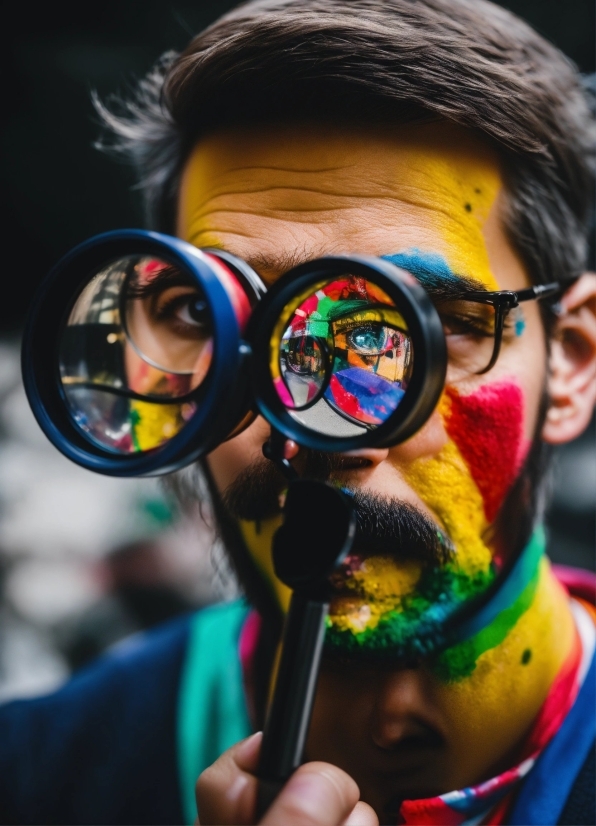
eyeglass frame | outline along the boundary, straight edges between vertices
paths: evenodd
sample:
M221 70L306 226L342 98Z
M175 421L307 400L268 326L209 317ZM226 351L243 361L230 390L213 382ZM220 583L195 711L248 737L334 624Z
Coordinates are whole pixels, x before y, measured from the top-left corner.
M517 307L521 303L533 300L541 300L557 294L562 291L563 285L559 282L552 282L545 285L537 285L517 291L495 291L473 290L463 292L460 298L464 300L493 306L495 311L495 328L493 338L493 351L487 366L481 370L476 371L475 375L482 375L487 373L495 366L500 354L503 336L504 325L509 312ZM315 336L326 357L325 378L321 387L311 401L294 409L298 410L307 409L314 405L324 395L330 379L333 356L325 340Z
M467 291L460 296L461 299L479 303L492 305L495 311L495 324L493 350L492 356L487 366L481 370L476 372L476 375L481 375L490 371L497 362L501 348L505 321L510 311L516 308L521 303L532 300L541 300L560 293L563 289L563 285L559 282L553 282L543 285L538 285L518 291Z

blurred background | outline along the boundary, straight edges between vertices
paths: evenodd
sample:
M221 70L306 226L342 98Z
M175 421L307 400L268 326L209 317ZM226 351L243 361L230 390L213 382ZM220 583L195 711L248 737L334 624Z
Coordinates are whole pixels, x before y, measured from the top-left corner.
M47 4L4 3L0 75L3 79L0 181L4 209L2 250L5 274L0 312L0 700L48 691L100 652L130 634L200 605L234 596L237 591L209 529L197 515L183 518L155 480L118 480L94 475L66 461L43 437L29 411L21 385L19 369L19 336L31 296L42 275L70 248L93 234L116 228L143 226L142 212L129 170L93 149L99 126L89 99L93 89L104 99L114 93L125 94L165 49L182 49L190 37L236 3L211 0L112 0L75 6L59 0ZM583 437L558 451L554 480L554 499L548 515L550 556L557 562L595 569L596 458L595 423ZM523 17L574 60L584 74L595 72L595 8L593 0L520 0L501 3Z

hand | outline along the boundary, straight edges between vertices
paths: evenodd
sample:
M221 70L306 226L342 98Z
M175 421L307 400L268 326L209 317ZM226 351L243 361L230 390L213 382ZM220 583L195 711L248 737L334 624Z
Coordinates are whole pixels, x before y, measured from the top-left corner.
M261 826L368 826L378 826L378 820L372 808L359 800L359 790L355 782L343 771L333 765L321 762L311 762L303 765L293 774L260 822ZM262 736L260 732L233 746L199 776L196 787L197 804L202 826L248 826L255 823L258 780L256 774Z

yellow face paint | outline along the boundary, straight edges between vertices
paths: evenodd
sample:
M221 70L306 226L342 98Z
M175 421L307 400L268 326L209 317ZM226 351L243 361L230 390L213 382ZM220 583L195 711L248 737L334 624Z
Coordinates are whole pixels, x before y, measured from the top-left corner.
M182 179L177 233L197 246L222 247L256 263L265 278L273 280L294 262L324 254L357 252L378 255L413 247L442 255L455 274L476 278L489 289L497 289L484 234L502 185L497 154L486 143L456 125L442 124L440 129L432 125L393 127L390 134L371 131L362 133L313 127L301 129L268 128L214 135L200 142L188 160Z
M508 244L498 221L498 199L502 188L499 158L488 144L457 126L442 123L400 127L384 132L359 132L314 127L243 130L242 136L227 132L204 139L191 154L183 175L178 222L178 234L198 246L222 247L248 260L270 283L296 262L326 254L351 252L378 255L417 250L441 258L452 275L471 277L490 290L513 287L507 278L517 279L517 288L526 285L523 269L511 254L496 280L494 272L495 246ZM445 395L441 413L450 438L435 454L395 462L412 491L425 503L454 542L455 554L450 570L451 584L460 592L465 579L473 590L485 587L492 577L492 553L485 536L524 456L523 448L506 455L511 471L508 475L497 461L496 449L485 434L503 432L503 409L507 407L506 425L523 432L523 404L518 419L510 413L518 399L514 391L498 388L495 399ZM331 609L330 628L357 636L382 629L382 615L414 612L417 590L432 585L420 567L379 557L367 560ZM277 520L265 520L258 529L244 523L242 531L249 550L275 590L280 604L287 604L287 596L273 575L269 541ZM474 453L474 438L484 432L485 465L499 469L495 484L482 476L482 467ZM523 436L513 433L518 448ZM496 406L502 418L490 416Z
M255 522L239 519L239 526L245 543L258 567L266 580L271 586L278 604L285 613L288 608L291 595L291 590L275 576L271 552L273 536L282 521L281 516Z
M573 645L576 632L568 606L567 596L554 578L547 561L542 560L537 588L531 605L521 616L501 643L480 655L471 674L467 678L448 682L438 682L431 701L457 723L452 728L451 743L464 776L476 778L479 766L492 764L497 754L505 754L526 735L529 728Z

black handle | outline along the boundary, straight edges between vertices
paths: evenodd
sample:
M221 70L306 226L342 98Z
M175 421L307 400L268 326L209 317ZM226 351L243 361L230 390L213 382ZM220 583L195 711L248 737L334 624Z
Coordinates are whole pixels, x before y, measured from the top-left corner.
M351 550L356 528L356 521L351 499L347 494L330 485L312 480L298 480L290 481L284 508L284 522L274 535L272 555L276 576L293 590L284 630L281 658L272 701L265 727L259 767L258 818L264 814L284 783L301 764L311 716L325 632L325 621L329 605L330 588L328 578Z
M273 699L265 727L258 774L260 779L257 812L258 819L264 814L284 783L301 763L311 715L323 643L328 603L310 598L294 592L292 596L285 626L282 651Z

